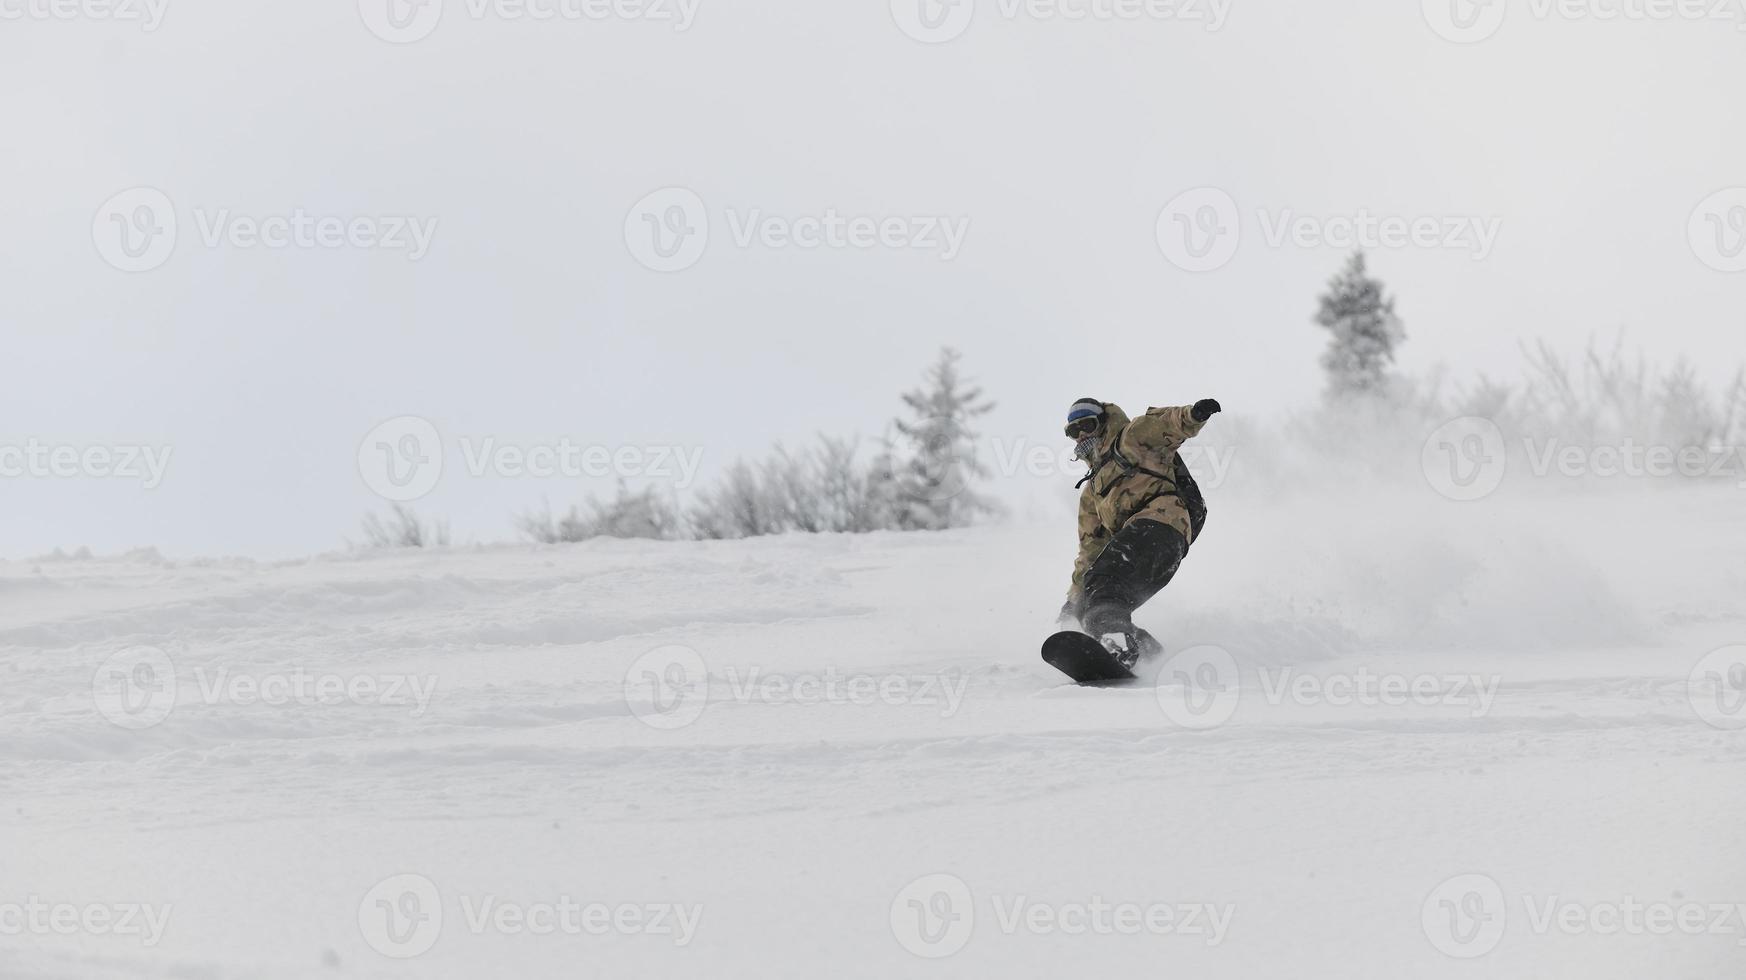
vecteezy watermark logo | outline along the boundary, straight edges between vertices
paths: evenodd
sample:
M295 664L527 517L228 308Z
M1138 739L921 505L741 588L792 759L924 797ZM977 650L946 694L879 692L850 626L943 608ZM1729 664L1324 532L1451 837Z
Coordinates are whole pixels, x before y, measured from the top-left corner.
M1741 489L1746 489L1746 447L1722 444L1684 445L1641 443L1628 436L1617 443L1579 444L1529 435L1520 440L1520 460L1527 475L1537 479L1616 479L1729 478ZM1498 425L1483 417L1463 417L1442 425L1428 437L1421 451L1421 468L1429 484L1441 495L1457 501L1478 500L1496 491L1512 468L1511 449Z
M1451 957L1465 959L1481 957L1495 949L1503 937L1507 924L1507 911L1502 889L1494 879L1482 874L1463 874L1445 880L1428 894L1421 907L1421 925L1426 936L1437 950Z
M0 902L0 936L102 936L137 937L142 948L158 947L173 911L173 905L125 904L85 904L48 902L32 894L22 903Z
M1500 486L1507 471L1508 463L1504 437L1500 428L1488 418L1470 416L1451 420L1431 433L1421 449L1421 468L1430 486L1447 499L1472 502L1487 496Z
M140 730L160 724L170 716L177 702L177 679L174 665L166 653L157 647L138 646L125 649L110 656L95 671L92 678L93 696L99 712L112 723L125 729Z
M1004 478L1023 476L1051 479L1068 478L1069 484L1083 476L1087 468L1086 463L1076 458L1073 445L1058 439L1047 444L1032 444L1025 436L1014 439L992 439L993 473ZM1203 446L1191 444L1181 447L1179 454L1195 476L1197 484L1204 489L1217 489L1225 485L1232 471L1237 454L1237 447Z
M893 899L889 912L889 922L893 935L902 947L916 956L933 959L948 957L962 950L972 937L975 924L975 908L969 886L956 875L941 873L922 876L903 887Z
M368 488L388 501L403 503L419 499L432 491L441 479L444 453L441 437L433 423L416 416L401 416L381 422L367 434L357 448L357 462L360 474Z
M1515 897L1520 903L1520 918L1514 916L1499 882L1487 875L1469 873L1446 880L1427 896L1421 910L1421 922L1426 936L1438 950L1453 958L1472 959L1487 955L1499 945L1512 922L1532 936L1597 937L1622 936L1723 936L1735 938L1736 945L1746 945L1746 903L1646 900L1630 894L1602 899L1574 899L1558 894L1522 894Z
M1002 935L1149 935L1198 938L1211 948L1221 945L1228 936L1235 909L1231 904L1110 901L1099 895L1067 901L1045 901L1026 894L996 895L989 896L993 914L991 921ZM978 917L971 888L961 879L951 874L930 874L914 880L898 892L890 907L889 919L894 937L908 951L923 958L943 958L959 952L970 942Z
M915 40L930 44L946 43L962 35L972 23L975 11L975 0L890 0L890 9L894 21L902 32Z
M1165 660L1155 681L1155 695L1165 716L1176 725L1191 730L1208 730L1224 724L1234 716L1241 699L1241 681L1237 662L1228 652L1218 646L1202 645L1183 650L1170 656Z
M565 436L524 441L503 440L495 436L461 435L456 441L465 474L472 479L575 479L612 477L671 481L681 491L694 483L704 457L702 447L588 444ZM431 421L415 416L401 416L376 425L358 444L357 459L360 476L371 490L391 502L404 503L426 496L440 483L449 455L440 432Z
M357 914L359 929L366 943L379 954L395 959L410 959L429 951L440 937L443 926L443 909L441 897L434 882L421 874L400 874L385 879L373 886L361 900Z
M210 706L311 707L345 705L410 708L412 717L422 717L428 710L438 686L438 675L382 674L345 674L313 671L297 666L263 673L201 666L180 674L169 656L156 647L131 647L107 658L93 676L93 694L100 713L117 726L135 731L163 723L184 699L183 676L195 682L188 690L198 702Z
M1264 243L1268 248L1396 250L1410 249L1468 251L1476 262L1490 257L1501 230L1501 218L1494 216L1416 214L1379 214L1362 207L1350 213L1306 215L1289 208L1258 208L1253 212ZM1170 263L1189 272L1213 271L1232 261L1243 239L1242 214L1232 195L1217 187L1202 187L1180 193L1162 208L1155 227L1157 243Z
M349 249L405 252L410 261L419 261L429 253L440 219L401 215L318 215L297 207L286 213L263 216L240 214L228 208L195 208L193 215L202 245L208 249L329 250ZM163 266L174 253L179 237L179 219L171 199L161 189L138 187L115 194L97 209L92 224L93 240L100 256L110 265L124 272L147 272Z
M942 261L953 261L961 252L971 221L966 216L844 214L834 208L797 216L769 214L759 208L743 209L728 207L723 214L732 244L739 249L763 248L774 251L793 249L809 251L821 249L866 251L880 249L934 253ZM701 197L687 188L671 187L648 194L628 211L624 225L625 243L634 259L657 272L678 272L697 264L707 248L713 219Z
M1706 266L1721 272L1746 272L1746 187L1732 187L1711 194L1695 207L1688 220L1688 240L1693 251Z
M664 730L674 730L690 725L702 716L709 700L709 679L707 666L696 650L680 645L667 645L650 650L636 659L627 671L624 682L625 697L631 713L653 728Z
M1526 0L1518 6L1536 21L1562 20L1573 22L1718 22L1730 24L1736 30L1746 30L1741 0ZM1438 35L1449 41L1466 44L1476 43L1492 37L1502 25L1508 13L1508 0L1421 0L1425 20Z
M472 936L600 936L612 934L664 939L676 947L688 946L696 936L704 909L699 904L584 902L565 892L553 898L527 902L510 900L495 894L460 894L455 901L462 915L458 922ZM365 942L382 955L396 959L409 959L430 951L442 935L445 919L443 898L433 881L421 874L397 874L378 883L367 892L358 908L358 923Z
M124 272L146 272L162 266L174 253L177 241L177 216L171 199L158 188L141 186L122 191L109 198L95 213L92 225L92 238L98 252L105 262Z
M675 33L687 32L695 22L701 0L464 0L453 9L475 22L489 19L504 22L531 21L539 23L596 23L614 20L670 24ZM443 17L445 0L358 0L359 12L366 27L379 38L397 44L415 43L434 33Z
M1164 206L1157 219L1155 233L1159 247L1170 262L1185 271L1194 272L1212 271L1225 265L1235 256L1241 241L1240 216L1236 202L1227 192L1215 187L1201 187L1178 194Z
M1721 730L1746 730L1746 644L1719 648L1705 656L1693 669L1688 678L1688 698L1695 712L1706 724Z
M1507 12L1506 0L1421 0L1421 8L1424 19L1436 34L1448 41L1465 44L1476 43L1491 37L1502 26Z
M996 0L983 6L1005 21L1103 23L1174 22L1203 24L1208 32L1220 31L1226 22L1234 0ZM961 37L973 20L976 8L975 0L891 0L892 15L899 28L913 39L934 45Z
M143 489L152 490L161 485L174 450L169 446L119 445L90 445L80 446L45 443L32 437L22 444L0 444L0 478L63 479L130 479L140 481Z
M624 226L625 241L632 255L643 265L657 272L676 272L689 268L702 258L709 241L709 214L701 197L689 188L669 187L650 193L636 203L627 213Z
M1234 657L1216 645L1189 648L1166 659L1155 681L1159 704L1171 722L1190 730L1207 730L1228 723L1241 703L1258 691L1264 704L1275 708L1288 704L1306 707L1365 708L1456 709L1475 719L1491 712L1503 682L1500 675L1378 672L1363 664L1354 669L1315 673L1288 667L1253 670L1254 684L1246 687Z
M391 43L400 44L414 43L430 35L440 23L443 15L444 0L358 0L358 9L365 26L378 37Z
M0 21L80 21L138 23L144 33L153 32L161 26L169 0L0 0Z

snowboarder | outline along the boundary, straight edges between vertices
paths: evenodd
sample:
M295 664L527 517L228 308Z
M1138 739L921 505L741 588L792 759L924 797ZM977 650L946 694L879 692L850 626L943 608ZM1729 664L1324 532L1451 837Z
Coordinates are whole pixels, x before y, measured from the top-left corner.
M1132 421L1118 405L1087 398L1072 404L1064 431L1075 443L1075 459L1086 462L1090 470L1082 480L1078 522L1080 544L1068 598L1060 614L1063 625L1077 622L1085 633L1099 640L1125 669L1162 650L1157 640L1133 623L1132 613L1170 582L1191 544L1198 539L1208 513L1199 488L1177 451L1184 442L1198 434L1211 416L1221 411L1219 401L1204 398L1191 406L1154 408Z

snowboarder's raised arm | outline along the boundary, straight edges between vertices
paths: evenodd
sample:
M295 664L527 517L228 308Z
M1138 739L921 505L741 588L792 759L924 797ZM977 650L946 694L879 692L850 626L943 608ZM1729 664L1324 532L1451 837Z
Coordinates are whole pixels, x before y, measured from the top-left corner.
M1151 409L1130 423L1124 436L1123 446L1135 448L1146 447L1164 456L1177 451L1184 442L1198 435L1210 417L1223 409L1215 399L1203 399L1190 406Z

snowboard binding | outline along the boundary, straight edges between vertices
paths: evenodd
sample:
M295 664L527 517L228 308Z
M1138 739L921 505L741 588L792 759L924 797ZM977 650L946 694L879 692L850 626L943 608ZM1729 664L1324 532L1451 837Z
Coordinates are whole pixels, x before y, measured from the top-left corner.
M1125 668L1131 671L1136 664L1143 660L1149 660L1162 653L1162 645L1148 632L1135 626L1132 631L1107 633L1097 638L1102 646Z

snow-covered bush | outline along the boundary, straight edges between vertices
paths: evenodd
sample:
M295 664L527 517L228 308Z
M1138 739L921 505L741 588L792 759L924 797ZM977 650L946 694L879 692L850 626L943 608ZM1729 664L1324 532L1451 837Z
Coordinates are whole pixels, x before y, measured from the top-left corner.
M1721 393L1703 381L1690 362L1659 363L1641 353L1627 352L1621 337L1607 347L1592 341L1580 354L1563 354L1542 341L1524 347L1520 380L1501 380L1488 376L1457 383L1442 369L1422 377L1394 375L1383 390L1362 398L1331 398L1314 408L1271 421L1243 417L1240 405L1195 441L1200 446L1217 447L1232 460L1233 482L1279 494L1300 486L1338 487L1376 480L1423 481L1427 439L1452 420L1476 417L1496 424L1513 473L1556 475L1556 454L1572 446L1586 456L1593 451L1646 454L1653 447L1666 458L1684 451L1704 457L1703 475L1737 479L1746 474L1741 452L1746 445L1746 374L1737 374Z
M586 504L586 511L574 505L562 518L554 519L549 507L516 519L517 527L524 536L541 543L576 542L598 537L657 539L673 539L687 536L683 520L676 506L650 488L632 492L621 481L614 499L604 502L590 498Z
M1628 438L1642 444L1703 447L1740 444L1746 400L1746 379L1737 374L1728 392L1718 398L1698 377L1695 367L1683 358L1666 367L1650 361L1642 353L1626 354L1621 334L1610 350L1600 350L1592 341L1581 357L1566 359L1543 342L1525 350L1529 375L1515 399L1496 416L1500 425L1523 434L1589 444L1616 444Z
M409 506L395 502L387 519L373 512L365 515L362 526L365 537L362 547L370 549L445 547L451 542L447 522L439 521L425 522Z
M730 466L715 488L702 492L700 501L689 513L690 521L698 536L707 539L731 539L780 533L789 529L785 524L781 491L775 488L767 466L755 466L742 459Z
M863 463L857 440L820 436L817 446L794 451L778 446L768 458L756 463L736 461L715 487L702 493L688 516L698 537L710 539L739 538L794 531L859 533L900 527L897 518L898 474L888 450Z

